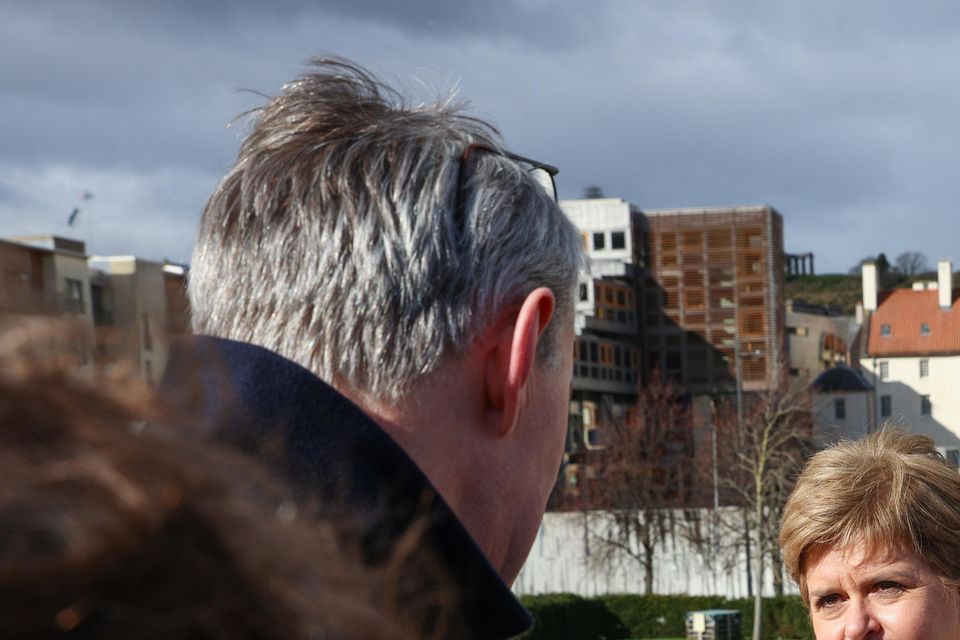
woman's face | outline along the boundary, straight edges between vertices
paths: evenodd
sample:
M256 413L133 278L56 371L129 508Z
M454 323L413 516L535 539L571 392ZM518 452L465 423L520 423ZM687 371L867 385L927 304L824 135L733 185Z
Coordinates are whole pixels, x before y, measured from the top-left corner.
M852 548L830 548L809 557L805 574L813 628L817 640L960 640L960 593L947 590L933 570L913 552L882 554L865 554L862 544Z

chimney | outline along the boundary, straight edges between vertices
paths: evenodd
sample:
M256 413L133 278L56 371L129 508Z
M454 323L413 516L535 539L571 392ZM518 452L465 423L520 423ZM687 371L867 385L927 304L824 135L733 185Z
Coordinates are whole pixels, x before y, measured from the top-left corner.
M879 286L877 265L874 261L869 260L862 263L862 295L863 307L866 312L871 312L876 311L877 307L878 290Z
M952 261L948 259L938 261L938 291L939 307L942 309L949 309L952 305Z

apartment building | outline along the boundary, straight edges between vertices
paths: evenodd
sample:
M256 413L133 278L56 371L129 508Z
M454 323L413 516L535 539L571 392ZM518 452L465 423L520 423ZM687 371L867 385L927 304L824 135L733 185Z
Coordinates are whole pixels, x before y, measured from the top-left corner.
M953 286L952 261L942 259L938 264L938 281L915 283L912 288L879 292L877 264L866 261L862 266L864 325L864 347L860 359L862 372L874 387L874 412L876 423L892 423L929 436L956 465L960 460L960 395L957 391L957 382L960 378L960 296Z
M23 315L56 315L66 313L75 314L83 324L93 325L91 300L90 277L86 263L85 244L80 241L54 236L29 236L0 240L0 306L5 313Z
M151 384L155 384L166 366L169 339L180 333L186 333L189 327L188 306L185 295L186 268L181 265L154 262L131 256L92 256L89 260L97 350L97 362L102 365L125 363L133 367Z
M0 329L39 317L49 318L68 315L75 319L82 335L77 345L80 362L85 365L112 366L125 362L152 383L157 381L165 366L168 340L172 335L189 332L189 310L185 292L187 269L182 265L147 261L131 256L87 256L85 242L59 236L39 235L0 240Z
M765 390L776 369L784 366L785 344L783 218L771 205L753 206L644 210L647 229L646 276L643 281L644 326L647 370L660 369L663 374L681 384L685 392L693 395L727 393L734 389L738 377L745 392Z
M85 246L83 242L56 236L30 236L0 240L0 331L6 331L15 326L34 325L37 320L68 316L74 321L76 330L66 337L58 328L58 339L68 340L63 346L73 351L82 370L93 370L94 334L90 276L86 264Z

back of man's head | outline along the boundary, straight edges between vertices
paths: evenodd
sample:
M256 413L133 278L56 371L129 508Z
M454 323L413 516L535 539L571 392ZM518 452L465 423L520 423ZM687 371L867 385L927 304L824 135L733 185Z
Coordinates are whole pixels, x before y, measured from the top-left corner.
M332 384L391 404L402 400L420 378L436 370L445 356L460 354L499 314L538 287L549 287L557 299L556 317L569 317L581 257L580 238L551 197L515 162L496 151L476 154L461 177L461 157L468 146L478 143L501 150L497 131L450 101L408 106L401 96L361 68L340 59L315 60L310 71L288 85L262 109L233 166L205 207L191 273L190 296L195 331L262 345L304 366ZM549 326L537 354L548 366L556 344Z

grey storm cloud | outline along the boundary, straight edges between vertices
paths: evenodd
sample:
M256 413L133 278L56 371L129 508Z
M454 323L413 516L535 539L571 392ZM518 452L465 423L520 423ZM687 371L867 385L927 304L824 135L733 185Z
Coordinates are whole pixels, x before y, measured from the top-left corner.
M605 0L593 3L497 0L486 2L354 0L252 2L176 1L146 5L109 0L76 2L52 1L0 6L0 223L0 234L79 231L60 228L79 189L98 193L84 211L91 246L97 251L186 258L202 203L231 162L244 126L226 127L234 116L263 102L317 53L340 54L360 62L417 97L428 99L452 89L473 102L473 112L493 121L516 150L559 165L561 196L576 198L589 183L647 208L768 202L785 214L787 249L816 252L820 269L844 270L865 254L919 249L934 258L955 255L956 219L960 90L952 79L960 50L960 5L950 2L808 2L804 3Z

